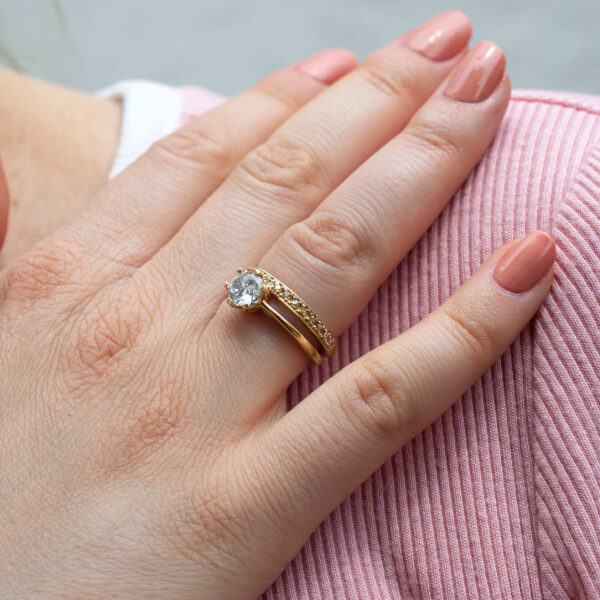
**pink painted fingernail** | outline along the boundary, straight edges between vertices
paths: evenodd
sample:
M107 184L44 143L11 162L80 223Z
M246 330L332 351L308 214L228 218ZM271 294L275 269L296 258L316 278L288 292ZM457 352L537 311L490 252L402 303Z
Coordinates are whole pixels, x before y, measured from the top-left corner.
M317 53L293 65L294 69L306 74L319 81L326 84L331 84L356 67L357 62L353 53L345 49L329 49Z
M411 31L399 40L415 51L428 58L438 61L446 60L455 56L466 47L471 35L471 26L469 18L463 13L459 11L449 11L434 17L419 27Z
M539 231L533 231L511 248L507 252L496 265L493 274L495 281L503 288L514 293L523 293L530 290L545 277L555 260L556 256L555 244L553 238L545 232Z
M472 103L482 101L489 97L500 82L505 71L506 59L504 54L500 47L489 41L484 41L477 44L457 65L443 89L444 94L459 101Z

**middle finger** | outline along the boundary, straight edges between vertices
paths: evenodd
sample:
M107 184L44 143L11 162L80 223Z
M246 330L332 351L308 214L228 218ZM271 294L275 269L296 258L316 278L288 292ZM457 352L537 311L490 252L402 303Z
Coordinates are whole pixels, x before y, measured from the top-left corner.
M468 42L471 30L468 18L458 11L450 11L431 20L415 31L375 52L357 69L337 82L292 116L263 144L247 155L221 186L186 223L172 240L145 266L152 281L160 278L172 281L172 287L162 299L179 312L187 294L188 304L198 320L198 297L209 295L200 308L206 318L213 314L219 301L211 291L239 264L251 264L260 258L288 226L306 217L327 195L381 146L400 131L458 61ZM177 277L169 276L176 267Z

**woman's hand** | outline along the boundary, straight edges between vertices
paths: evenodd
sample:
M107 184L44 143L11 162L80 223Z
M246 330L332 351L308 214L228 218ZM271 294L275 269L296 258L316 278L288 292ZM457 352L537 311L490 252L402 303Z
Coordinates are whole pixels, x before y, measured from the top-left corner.
M554 248L550 237L538 232L497 251L454 296L418 325L342 370L287 414L284 399L285 388L306 365L305 355L278 326L259 314L245 314L226 305L223 284L239 266L259 265L299 292L337 336L353 321L375 290L430 225L490 144L510 96L501 49L485 41L463 57L471 29L465 16L452 11L372 54L358 69L347 52L326 53L303 67L283 69L162 141L104 189L81 215L6 268L0 279L0 365L2 376L0 423L0 598L255 598L279 574L323 518L385 460L450 406L503 352L539 307L551 283ZM328 89L325 84L352 70Z

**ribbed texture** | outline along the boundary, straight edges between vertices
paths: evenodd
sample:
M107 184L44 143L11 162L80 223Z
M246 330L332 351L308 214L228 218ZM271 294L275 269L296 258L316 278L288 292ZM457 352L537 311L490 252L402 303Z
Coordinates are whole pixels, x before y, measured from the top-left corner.
M539 562L543 596L549 598L600 598L599 548L600 542L600 220L600 147L596 147L590 153L555 219L553 231L562 252L557 273L557 285L537 323L534 368L536 418L534 432L536 442L535 451L537 503L540 545Z
M600 98L517 91L493 146L444 212L402 264L390 276L349 331L341 337L339 352L320 369L307 369L289 389L289 402L292 406L341 367L408 328L445 300L496 247L537 227L551 232L556 238L559 253L555 284L543 309L501 360L448 412L394 456L325 520L296 558L263 597L267 600L320 599L521 599L600 598L600 186L600 137Z

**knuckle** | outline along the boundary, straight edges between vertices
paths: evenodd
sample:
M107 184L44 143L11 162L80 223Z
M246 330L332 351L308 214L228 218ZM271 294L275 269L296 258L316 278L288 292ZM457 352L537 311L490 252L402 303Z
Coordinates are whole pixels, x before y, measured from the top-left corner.
M43 241L19 258L8 270L4 284L5 290L5 298L19 301L34 302L53 296L58 292L68 293L78 287L78 265L85 254L84 249L77 241L60 236L56 236Z
M180 168L182 164L190 163L192 168L196 170L200 168L207 170L218 178L223 179L233 166L235 160L230 144L230 134L221 124L215 124L205 117L199 117L177 131L154 143L149 152L150 156L156 157L159 162L172 163L175 167Z
M457 139L456 128L447 127L438 122L433 126L428 122L422 122L416 121L401 134L410 145L416 146L418 150L424 150L428 157L433 153L441 155L441 159L447 159L453 162L463 154L464 150L459 139Z
M97 301L85 315L80 318L67 337L64 353L64 358L68 365L67 371L74 377L74 384L78 385L87 378L95 379L104 375L109 368L122 362L135 346L138 337L144 330L148 329L153 319L153 309L154 301L132 281L124 290L117 294L108 294Z
M380 92L397 100L399 98L406 98L413 105L423 99L425 86L422 83L422 79L414 68L410 64L405 63L400 66L396 64L396 61L392 64L390 60L384 60L381 58L371 57L365 61L359 71L366 82Z
M290 72L286 69L269 74L256 84L255 89L258 93L266 97L273 100L283 108L286 113L294 113L303 103L303 94L297 88L290 79Z
M250 153L241 161L240 166L242 172L261 188L272 188L275 192L296 195L304 193L313 188L320 189L324 185L325 173L315 153L306 145L297 143L282 137L273 137Z
M330 270L345 272L343 277L348 277L350 270L354 270L365 262L370 254L370 246L367 235L361 234L361 227L347 216L323 211L319 211L306 220L296 223L287 230L287 241L293 245L296 256L298 248L309 262L316 262Z
M483 362L490 362L495 355L494 351L496 335L491 326L486 323L484 319L480 319L475 316L471 316L463 310L451 304L440 308L441 317L440 322L452 338L458 342L463 350L469 353L474 361L478 363Z
M393 373L373 358L365 358L355 364L350 385L350 393L343 399L344 407L350 418L359 428L364 428L381 436L404 440L410 439L416 432L417 416L416 403L411 385L404 376L395 369Z

